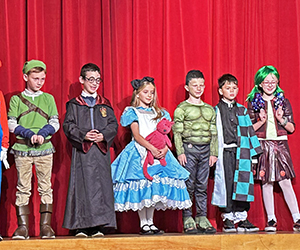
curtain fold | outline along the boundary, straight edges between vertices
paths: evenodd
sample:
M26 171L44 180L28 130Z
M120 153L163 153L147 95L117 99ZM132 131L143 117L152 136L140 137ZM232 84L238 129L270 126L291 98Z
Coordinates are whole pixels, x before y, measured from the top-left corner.
M215 106L219 99L217 88L217 80L223 73L231 73L239 79L238 103L243 104L253 85L254 74L263 65L274 65L280 72L280 85L293 106L296 128L300 118L300 111L297 106L298 95L300 88L298 82L300 70L299 46L300 42L300 1L260 0L115 0L28 0L24 1L10 0L0 0L0 59L3 65L0 69L1 87L8 105L11 96L23 90L25 85L22 79L22 67L25 61L35 58L44 61L47 66L47 78L43 90L52 94L55 98L60 116L60 124L64 121L66 101L81 93L81 85L78 80L81 66L86 63L93 62L101 68L104 80L98 91L110 100L118 120L126 106L130 104L132 90L130 80L148 75L155 78L160 104L169 111L172 117L177 105L187 97L184 88L186 72L192 69L200 69L204 74L206 81L204 101ZM53 220L52 225L57 235L68 235L69 231L62 228L62 224L69 179L71 147L61 128L52 138L57 151L54 155L53 175L52 179L54 194ZM3 171L2 191L0 207L0 233L5 236L11 236L18 225L14 207L17 177L13 156L9 155L11 169ZM182 232L181 211L155 212L155 220L158 226L167 232ZM279 186L275 185L275 208L279 230L292 230L292 220ZM265 227L266 219L262 201L260 183L255 183L255 201L250 205L249 220L261 229ZM30 223L30 235L39 236L39 206L40 198L37 191L37 180L33 177ZM135 233L139 231L138 214L133 212L117 213L118 225L118 233ZM297 152L299 134L297 130L294 134L288 138L297 177L293 182L296 194L300 199L300 171L298 167L300 156ZM111 151L113 160L131 139L130 131L120 127ZM208 204L208 217L214 226L221 230L222 224L218 209ZM209 179L208 200L210 204L213 183L213 179ZM12 134L11 143L15 140Z

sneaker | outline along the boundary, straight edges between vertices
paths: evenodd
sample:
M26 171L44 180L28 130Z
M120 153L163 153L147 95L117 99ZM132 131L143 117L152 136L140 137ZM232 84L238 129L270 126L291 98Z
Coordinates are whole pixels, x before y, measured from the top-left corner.
M0 236L0 241L4 240L3 239L1 235Z
M101 232L99 231L95 231L91 233L91 237L95 238L96 237L102 237L105 235Z
M228 233L232 233L236 232L236 227L235 229L234 223L233 221L228 219L227 217L223 223L223 232Z
M250 222L249 222L247 218L246 220L242 221L241 221L238 223L237 232L255 232L259 231L259 228L255 226Z
M88 237L88 232L86 230L82 229L77 229L75 233L75 237L79 237L83 238Z
M267 225L264 230L267 232L275 232L277 230L276 226L277 228L277 224L273 219L269 221L268 220ZM300 227L300 224L299 225Z
M101 231L100 226L95 226L97 227L92 227L87 229L86 231L87 231L89 236L94 237L103 237L104 235Z
M294 231L296 232L300 232L300 219L295 222L297 223L294 223L293 228Z

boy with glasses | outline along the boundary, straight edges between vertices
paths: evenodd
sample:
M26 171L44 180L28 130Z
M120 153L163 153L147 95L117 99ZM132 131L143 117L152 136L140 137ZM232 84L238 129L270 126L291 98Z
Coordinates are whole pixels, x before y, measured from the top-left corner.
M101 81L101 73L99 67L91 62L82 67L79 80L83 87L81 95L69 101L66 106L67 111L63 125L63 129L65 134L72 145L72 158L68 193L63 226L71 230L76 230L75 237L99 237L103 236L103 226L116 228L116 222L114 208L114 201L110 162L111 162L109 149L117 133L118 125L113 109L109 101L96 93Z

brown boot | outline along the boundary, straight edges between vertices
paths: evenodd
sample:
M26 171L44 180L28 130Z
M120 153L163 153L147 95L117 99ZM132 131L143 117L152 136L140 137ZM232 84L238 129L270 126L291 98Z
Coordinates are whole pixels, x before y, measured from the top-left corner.
M16 206L16 211L18 222L18 227L15 231L12 237L12 239L18 239L22 240L29 239L28 232L29 220L28 215L30 214L29 205L24 205L26 206Z
M41 204L40 207L40 237L44 239L55 238L55 233L53 229L51 227L52 206L52 204Z

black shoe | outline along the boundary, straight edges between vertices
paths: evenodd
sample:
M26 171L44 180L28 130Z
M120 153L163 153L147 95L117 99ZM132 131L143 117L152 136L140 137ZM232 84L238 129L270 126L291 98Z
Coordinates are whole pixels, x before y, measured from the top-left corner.
M77 229L75 233L75 237L85 238L88 237L89 234L88 234L87 230L83 229Z
M276 232L277 228L277 224L273 219L269 221L268 221L266 226L264 230L267 232Z
M200 225L198 224L196 224L197 228L197 233L204 234L212 234L216 233L216 229L215 228L211 226L206 228L200 227Z
M159 229L153 224L149 226L150 230L154 233L153 234L159 235L160 234L164 234L164 231Z
M234 225L234 222L230 220L227 217L223 223L223 232L228 233L232 233L236 232L236 229Z
M94 237L102 237L105 235L101 232L100 227L101 226L95 226L97 227L88 228L88 230L87 230L89 234L89 236Z
M197 234L198 232L197 228L185 228L184 231L185 234Z
M141 226L140 233L142 235L152 235L155 233L150 229L149 225L147 224L145 224L142 228ZM146 230L143 228L148 227L149 229Z
M0 241L4 240L3 239L1 235L0 236Z
M247 220L241 221L238 223L237 232L255 232L259 231L259 228L255 226L246 219Z
M294 231L296 232L300 232L300 219L295 222L297 223L294 223L293 228Z
M105 235L103 233L98 230L94 231L92 231L90 235L90 236L94 238L97 237L102 237Z

